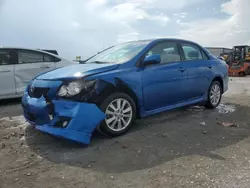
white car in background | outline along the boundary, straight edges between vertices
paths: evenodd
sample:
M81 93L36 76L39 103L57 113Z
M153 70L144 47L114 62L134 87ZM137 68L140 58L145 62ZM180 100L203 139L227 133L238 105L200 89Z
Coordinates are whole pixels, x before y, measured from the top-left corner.
M53 53L50 53L46 51L20 48L16 48L0 47L0 99L6 99L20 97L22 96L27 85L29 81L39 74L45 72L58 68L63 67L74 64L73 62L65 59Z

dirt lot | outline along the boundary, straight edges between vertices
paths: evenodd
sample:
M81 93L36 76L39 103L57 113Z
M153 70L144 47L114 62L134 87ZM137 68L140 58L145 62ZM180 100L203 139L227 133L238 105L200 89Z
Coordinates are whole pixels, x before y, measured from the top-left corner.
M35 130L25 122L21 115L20 100L1 101L0 112L0 188L25 187L47 187L56 188L62 187L113 188L124 188L129 187L133 188L188 187L229 187L249 188L250 174L250 121L249 117L250 109L250 78L235 78L230 81L229 90L223 98L223 105L214 110L208 110L198 107L188 107L168 112L138 121L131 131L122 137L111 139L94 134L91 144L87 147L51 137Z

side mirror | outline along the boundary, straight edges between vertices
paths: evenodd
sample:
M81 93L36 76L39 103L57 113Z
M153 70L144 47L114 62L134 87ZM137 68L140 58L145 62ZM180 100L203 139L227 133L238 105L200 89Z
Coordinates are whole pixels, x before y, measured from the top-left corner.
M154 54L146 57L145 58L143 62L143 64L144 66L154 64L159 64L161 62L161 58L159 54Z

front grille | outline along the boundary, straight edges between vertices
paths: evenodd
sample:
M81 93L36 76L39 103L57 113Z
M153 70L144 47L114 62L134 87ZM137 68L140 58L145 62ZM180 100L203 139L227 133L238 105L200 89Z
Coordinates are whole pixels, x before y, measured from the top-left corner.
M36 120L36 115L25 110L25 115L28 120L32 122L35 122Z
M45 88L35 87L33 88L29 87L28 89L28 93L30 97L35 98L40 98L42 96L47 95L50 88Z

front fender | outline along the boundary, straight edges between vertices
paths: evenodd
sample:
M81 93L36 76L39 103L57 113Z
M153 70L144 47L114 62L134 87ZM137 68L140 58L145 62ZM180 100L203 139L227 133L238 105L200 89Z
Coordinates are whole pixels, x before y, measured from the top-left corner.
M135 101L135 102L139 108L143 105L142 83L141 82L141 71L135 68L135 69L131 68L133 69L117 70L101 74L91 76L86 79L90 80L94 80L93 79L97 80L96 84L95 91L90 98L94 99L94 101L99 103L101 102L108 96L114 92L123 92L131 96Z

